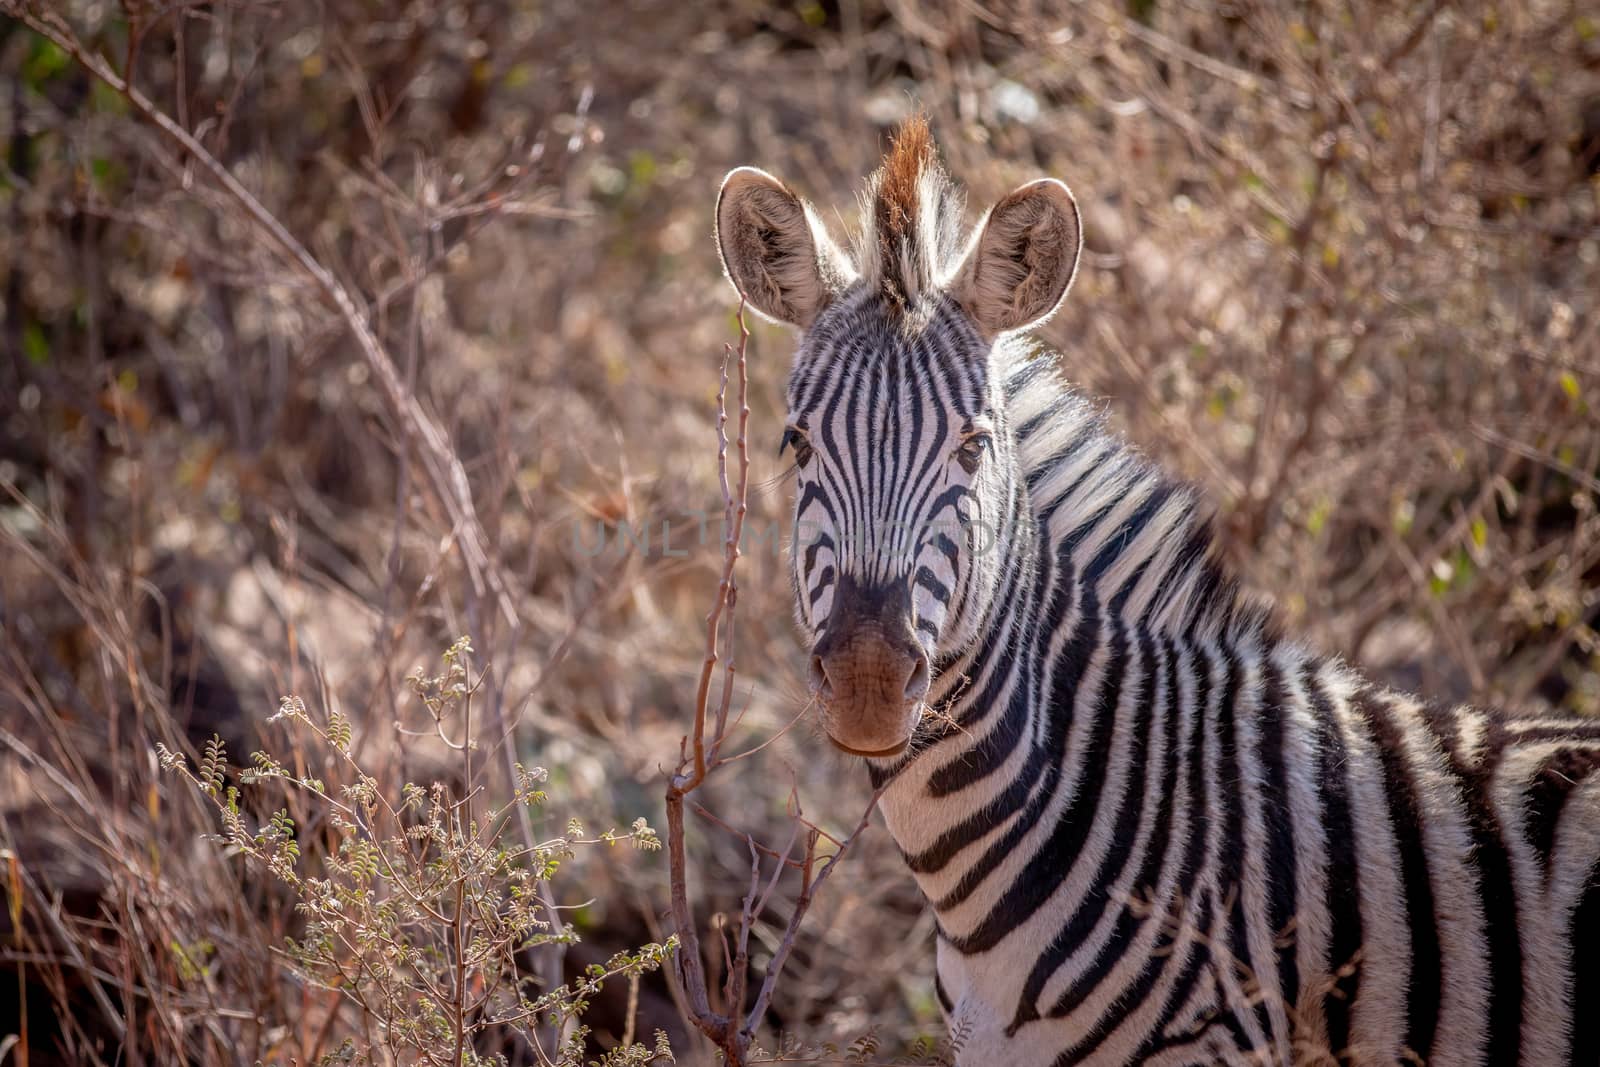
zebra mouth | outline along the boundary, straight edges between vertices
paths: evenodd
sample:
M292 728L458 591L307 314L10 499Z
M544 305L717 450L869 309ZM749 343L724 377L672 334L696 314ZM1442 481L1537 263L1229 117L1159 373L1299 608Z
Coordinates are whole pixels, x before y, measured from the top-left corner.
M828 739L831 744L843 753L854 756L872 759L884 759L896 756L905 751L909 744L909 737L888 748L877 750L863 750L845 744L829 734Z
M810 666L811 689L821 714L821 725L833 745L846 754L872 759L887 759L905 751L917 727L930 681L929 657L913 638L909 624L897 629L845 620L828 631L814 648Z

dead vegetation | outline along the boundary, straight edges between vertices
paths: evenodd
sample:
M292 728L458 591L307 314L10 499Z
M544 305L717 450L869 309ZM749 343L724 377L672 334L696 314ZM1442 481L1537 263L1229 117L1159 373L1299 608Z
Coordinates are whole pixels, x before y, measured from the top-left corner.
M706 621L725 563L714 425L722 344L738 334L709 233L716 182L740 163L770 168L827 209L837 237L892 122L924 106L949 168L979 203L1041 172L1069 181L1085 210L1085 267L1047 337L1080 387L1107 400L1131 438L1209 489L1232 556L1253 587L1278 599L1290 627L1402 684L1445 696L1600 713L1600 182L1600 24L1578 4L844 2L728 5L469 2L380 8L299 3L0 3L0 722L0 837L8 908L0 920L0 1056L33 1063L309 1063L363 1037L361 1009L269 953L305 924L292 893L205 838L218 828L205 797L158 766L157 743L200 766L213 733L238 757L263 748L300 776L335 779L274 713L285 693L354 723L354 752L384 788L463 777L403 680L462 634L474 649L479 785L503 805L519 763L548 769L550 800L512 830L525 843L556 839L572 814L597 828L663 818L667 776L679 773L683 865L694 896L671 900L667 862L612 849L575 861L552 885L576 944L519 958L543 992L696 916L703 999L659 975L609 984L588 1011L592 1055L665 1029L682 1063L711 1056L687 1018L720 1019L744 1046L824 1058L932 1057L931 924L881 831L870 825L793 929L794 901L871 802L864 775L812 742L777 530L788 507L775 449L788 338L763 326L748 340L748 514L737 591L736 675L706 674ZM712 768L726 721L754 752L701 781L679 742L709 706ZM310 807L290 808L308 863L337 842ZM537 1062L528 1042L491 1026L475 1052ZM789 962L764 1004L760 979L781 952Z

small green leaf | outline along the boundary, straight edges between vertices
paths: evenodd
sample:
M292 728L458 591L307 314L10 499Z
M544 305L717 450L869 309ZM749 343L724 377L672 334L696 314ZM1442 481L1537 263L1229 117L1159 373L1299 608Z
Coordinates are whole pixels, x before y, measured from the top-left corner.
M658 164L653 154L645 150L637 150L629 155L629 185L637 189L647 189L654 181L658 172Z
M1484 519L1480 517L1474 519L1471 524L1471 538L1474 546L1479 549L1485 548L1487 540L1487 525Z
M38 91L44 83L67 68L69 61L67 54L53 42L41 36L36 38L34 46L24 65L24 80L29 88Z
M24 327L22 333L22 344L25 356L33 365L42 366L48 364L51 354L50 344L42 327L36 322L29 322Z
M1581 392L1580 385L1576 376L1570 371L1564 371L1559 375L1558 382L1561 390L1571 401L1576 402L1580 400Z
M1326 497L1318 500L1306 520L1306 530L1314 536L1318 534L1325 528L1327 520L1331 513L1332 504Z

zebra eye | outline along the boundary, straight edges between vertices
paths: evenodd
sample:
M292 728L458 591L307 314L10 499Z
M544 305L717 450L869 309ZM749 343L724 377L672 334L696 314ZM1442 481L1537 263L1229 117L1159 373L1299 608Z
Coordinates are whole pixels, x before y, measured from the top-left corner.
M780 458L786 449L792 446L794 451L796 462L800 467L806 466L812 456L813 450L809 442L799 430L790 427L785 429L778 452Z
M971 436L962 442L957 452L957 460L968 473L974 473L982 458L991 446L992 440L989 434L979 433Z

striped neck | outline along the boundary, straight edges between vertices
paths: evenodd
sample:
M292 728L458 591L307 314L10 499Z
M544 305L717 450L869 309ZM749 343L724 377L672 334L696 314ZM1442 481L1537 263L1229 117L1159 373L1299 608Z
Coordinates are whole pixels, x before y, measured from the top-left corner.
M1129 656L1147 653L1158 644L1217 647L1235 645L1259 649L1270 638L1263 610L1243 604L1215 556L1209 524L1196 513L1194 492L1154 467L1105 426L1101 414L1061 385L1054 362L1013 341L994 354L1006 382L1007 419L1016 435L1022 469L1013 503L1016 535L1003 543L1002 590L972 646L940 665L931 695L928 732L906 757L870 765L875 787L889 783L881 802L891 831L935 906L958 904L976 888L939 878L954 857L986 837L1026 829L1022 814L1082 751L1067 740L1088 725L1073 719L1111 714L1103 696L1090 708L1078 707L1078 691L1102 686Z

